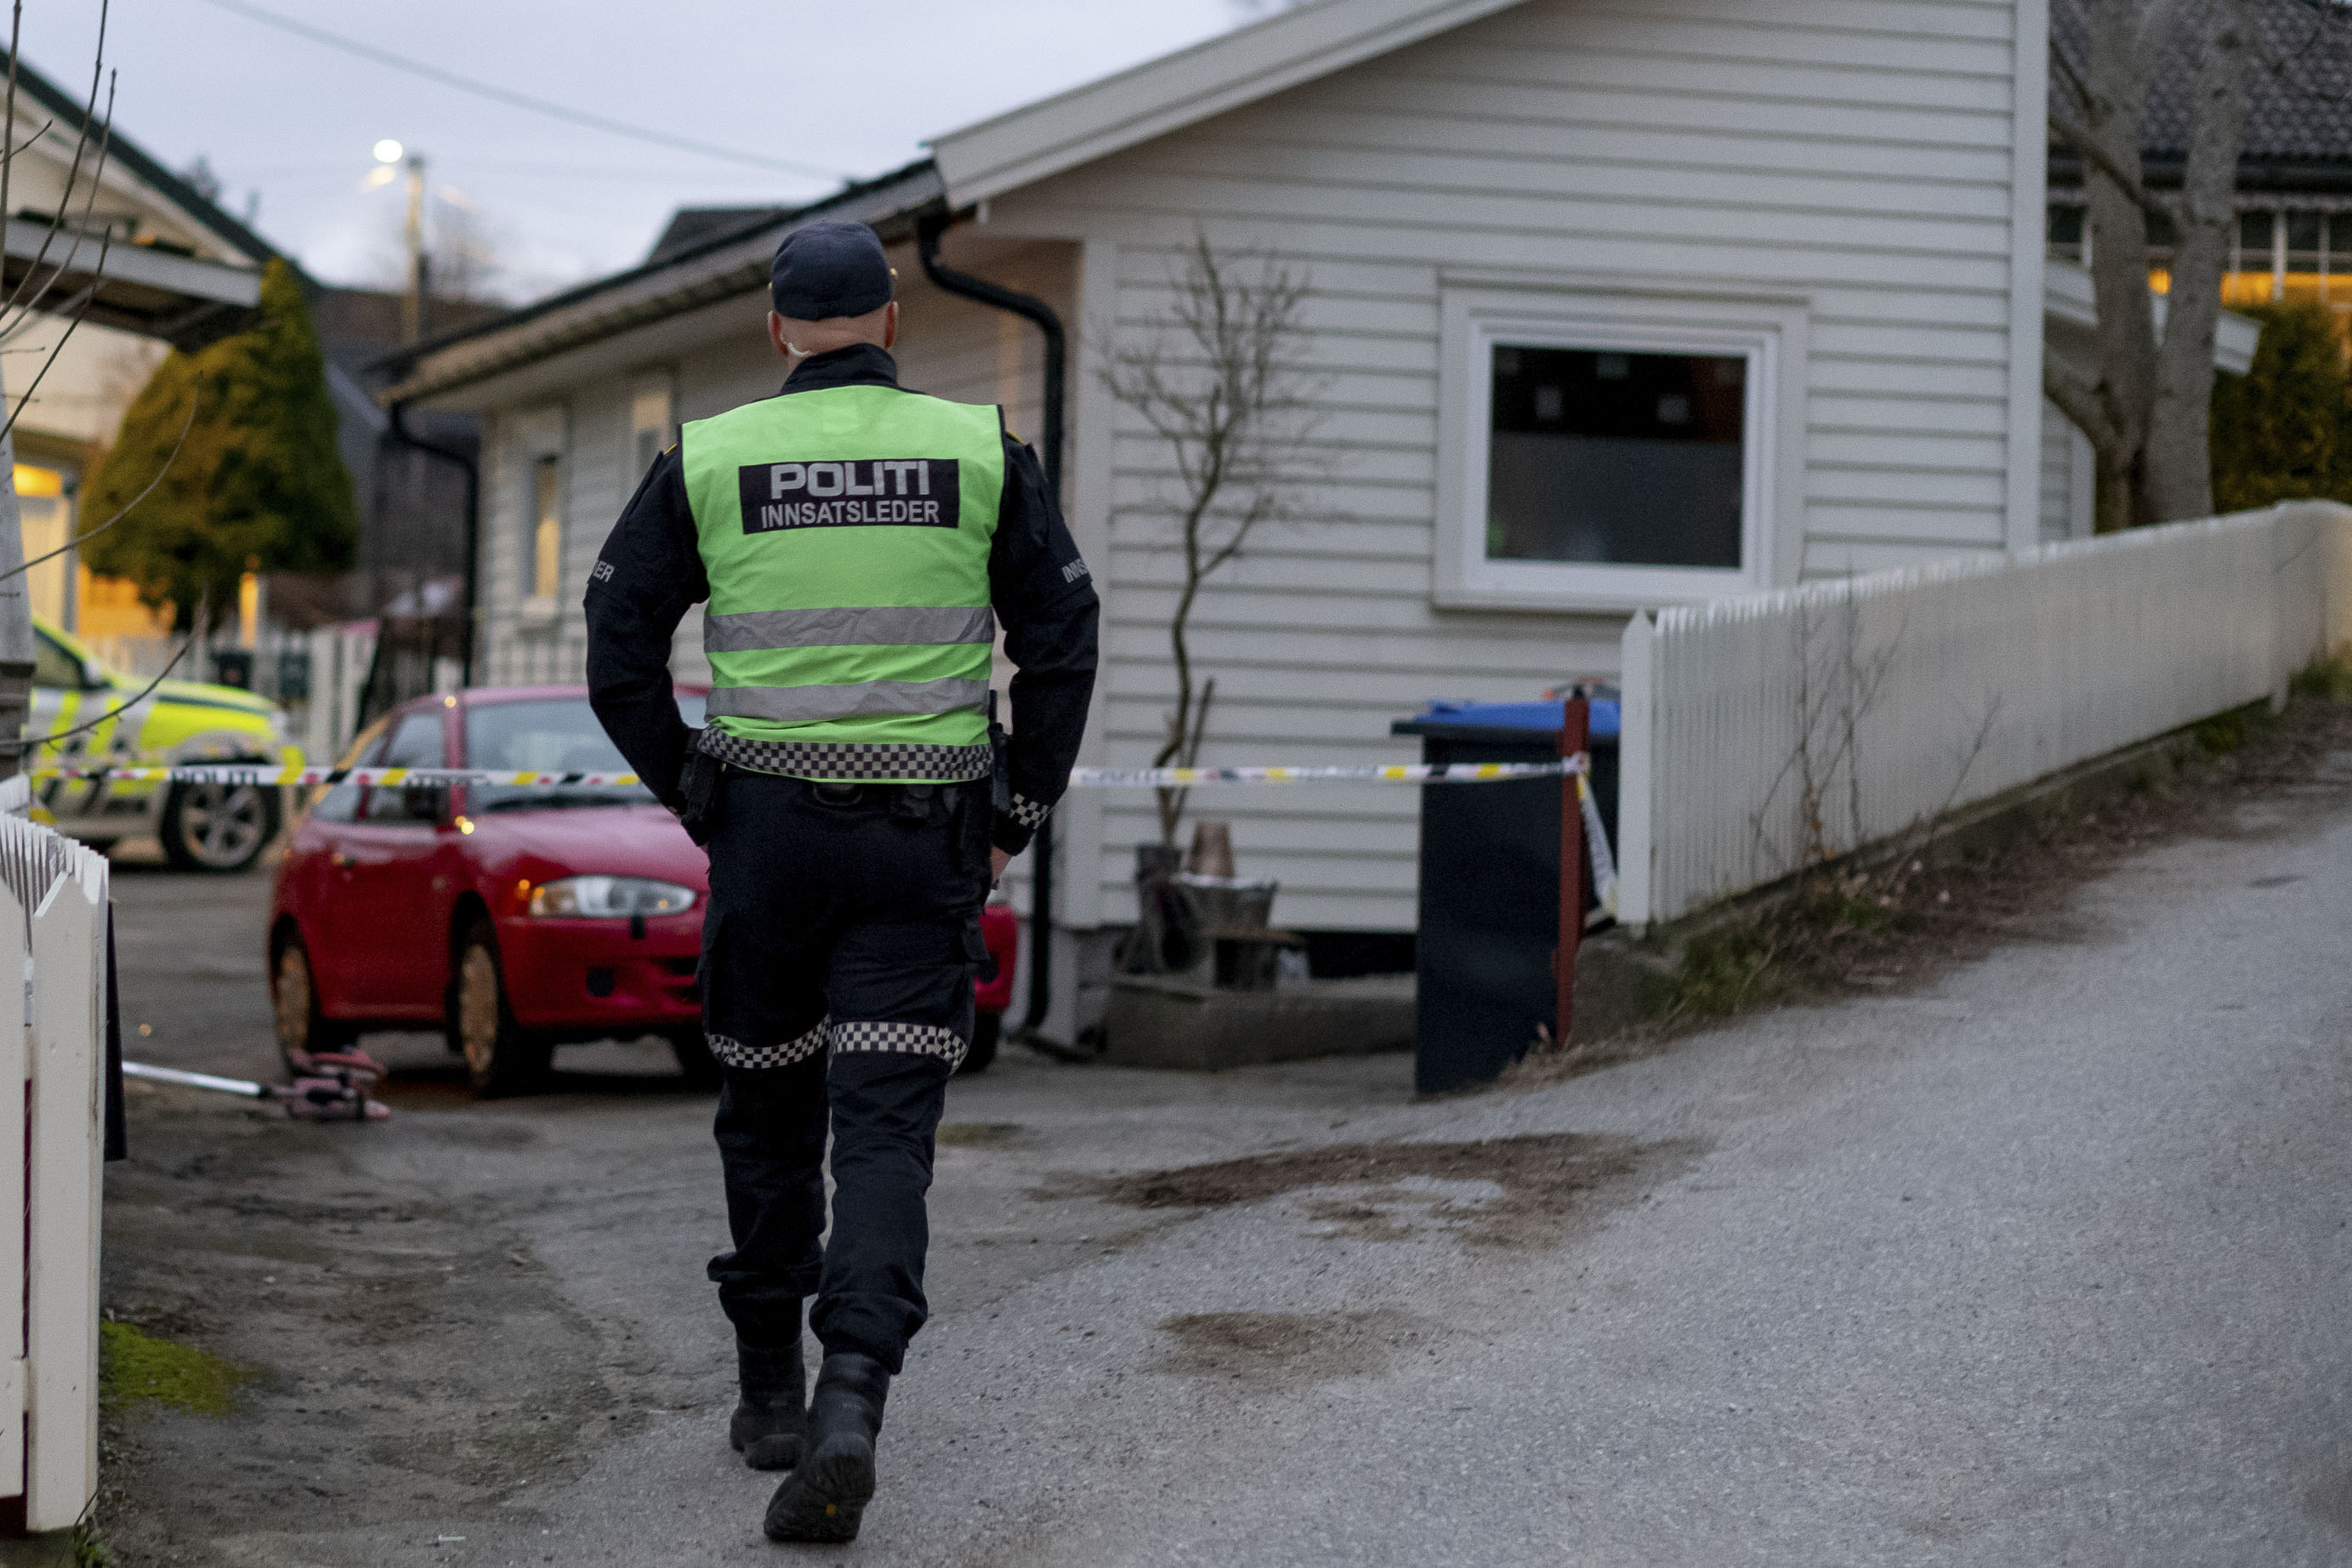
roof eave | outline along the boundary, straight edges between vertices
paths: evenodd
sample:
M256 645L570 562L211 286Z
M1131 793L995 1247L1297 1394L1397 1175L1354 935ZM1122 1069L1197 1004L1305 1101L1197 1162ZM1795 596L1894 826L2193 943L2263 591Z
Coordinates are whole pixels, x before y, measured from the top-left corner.
M488 320L442 339L401 351L378 363L396 378L377 398L387 406L440 396L572 349L758 289L764 284L777 242L789 230L820 219L861 221L884 230L905 223L940 202L940 184L929 160L793 211L708 240L679 255L620 272Z
M1250 26L933 139L930 144L950 200L959 207L982 201L1516 5L1523 0L1315 0Z

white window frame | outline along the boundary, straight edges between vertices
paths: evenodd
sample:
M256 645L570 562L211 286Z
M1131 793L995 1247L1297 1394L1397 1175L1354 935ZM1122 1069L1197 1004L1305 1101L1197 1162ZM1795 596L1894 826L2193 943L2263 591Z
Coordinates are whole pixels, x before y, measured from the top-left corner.
M1442 291L1438 483L1433 596L1440 607L1612 612L1727 596L1793 580L1792 545L1801 542L1806 300L1798 297L1594 284L1568 279L1542 287L1483 285L1449 279ZM1743 358L1748 366L1744 415L1741 564L1738 569L1492 560L1486 553L1493 351L1501 345Z

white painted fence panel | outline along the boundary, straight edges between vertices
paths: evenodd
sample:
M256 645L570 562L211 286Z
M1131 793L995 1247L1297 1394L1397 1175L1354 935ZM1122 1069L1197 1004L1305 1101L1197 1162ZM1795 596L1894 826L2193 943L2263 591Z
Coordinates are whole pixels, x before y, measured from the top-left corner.
M0 1118L0 1213L16 1216L14 1237L0 1235L0 1300L24 1304L0 1338L0 1497L23 1495L27 1527L35 1531L67 1528L79 1519L96 1489L100 1235L104 1094L104 955L109 868L105 858L14 815L0 815L0 971L24 976L18 1026L0 1028L0 1091L16 1096L21 1112ZM12 792L0 787L0 811L10 807Z
M1808 862L1885 840L1927 818L2262 698L2281 696L2291 675L2351 634L2352 509L2306 501L2257 512L2048 546L2013 558L1892 571L1634 617L1624 632L1625 733L1621 793L1621 918L1633 926L1674 918L1789 874Z

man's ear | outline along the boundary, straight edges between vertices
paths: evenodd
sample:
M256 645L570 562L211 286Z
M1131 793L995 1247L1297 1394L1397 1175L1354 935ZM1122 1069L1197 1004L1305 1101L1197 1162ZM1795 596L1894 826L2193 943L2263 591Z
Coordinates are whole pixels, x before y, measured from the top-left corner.
M887 303L885 315L882 347L887 352L895 348L899 324L899 304L895 299Z
M785 335L785 319L778 312L772 309L767 314L768 333L776 353L789 360L793 355Z

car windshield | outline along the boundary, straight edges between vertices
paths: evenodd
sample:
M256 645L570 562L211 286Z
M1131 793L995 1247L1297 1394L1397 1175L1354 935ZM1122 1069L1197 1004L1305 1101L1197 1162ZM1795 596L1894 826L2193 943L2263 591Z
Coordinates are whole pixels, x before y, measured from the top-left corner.
M630 767L609 740L585 698L554 698L468 704L464 723L466 766L483 770L549 773L626 773ZM467 788L467 809L477 813L521 809L618 805L650 802L654 795L643 786L575 785L478 785ZM682 717L690 725L698 725L704 717L702 698L681 694L678 699Z

